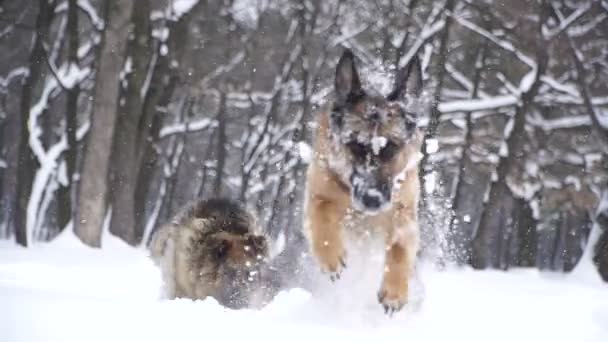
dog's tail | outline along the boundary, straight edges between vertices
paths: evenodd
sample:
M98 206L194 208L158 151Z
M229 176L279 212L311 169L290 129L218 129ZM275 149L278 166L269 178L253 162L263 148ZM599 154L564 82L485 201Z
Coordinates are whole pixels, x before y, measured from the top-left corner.
M170 224L167 224L160 227L155 234L151 242L150 247L150 255L155 262L159 263L165 252L169 238L171 237L172 228Z

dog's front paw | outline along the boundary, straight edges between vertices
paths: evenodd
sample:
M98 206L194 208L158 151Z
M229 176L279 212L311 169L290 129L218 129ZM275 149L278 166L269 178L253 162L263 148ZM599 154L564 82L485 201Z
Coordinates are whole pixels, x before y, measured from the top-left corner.
M323 273L329 274L330 280L335 281L340 279L341 274L346 267L346 259L345 252L343 248L339 246L324 244L324 245L317 247L315 253L316 255Z
M328 267L323 267L323 264L322 267L322 271L329 274L330 279L332 282L336 281L340 279L341 274L346 267L345 259L343 255L342 257L339 258L339 262L338 266Z
M407 296L408 290L407 283L399 285L400 284L391 284L388 282L384 282L381 288L378 292L378 300L384 309L386 315L392 316L396 312L400 311L404 306L407 302Z

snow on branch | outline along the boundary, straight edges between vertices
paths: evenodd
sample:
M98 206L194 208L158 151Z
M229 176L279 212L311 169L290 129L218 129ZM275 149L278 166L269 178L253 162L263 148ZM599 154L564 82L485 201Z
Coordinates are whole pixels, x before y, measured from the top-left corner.
M591 7L591 2L587 2L575 11L569 16L564 19L560 12L555 6L555 4L553 4L555 11L560 18L560 24L556 27L552 29L549 29L545 26L542 27L542 31L543 35L547 40L551 40L561 33L569 27L578 19L582 17Z
M486 110L494 109L516 105L519 101L519 97L512 95L502 95L481 99L459 100L443 102L438 104L438 108L440 112L445 113L464 111L464 112Z
M244 60L245 56L245 52L241 51L234 56L229 60L227 64L221 65L211 72L201 80L201 85L203 89L211 81L217 77L221 75L230 71Z
M436 21L435 22L436 17L440 14L442 9L440 5L433 8L433 12L429 16L416 40L413 45L404 56L400 59L399 64L399 68L403 68L407 66L409 62L417 53L424 44L437 33L444 28L446 23L445 18L442 18Z
M56 90L59 85L56 77L49 77L46 81L39 99L35 105L31 107L27 125L30 133L29 142L30 148L41 164L46 155L46 152L41 140L39 139L42 133L42 128L36 124L38 119L48 105L51 94Z
M574 97L580 97L580 94L578 90L575 85L562 83L547 75L543 75L540 79L541 81L550 87L556 90Z
M59 167L62 153L68 149L67 137L64 133L60 140L49 148L47 151L37 151L42 154L37 155L41 167L37 170L33 181L32 190L27 207L27 214L26 229L28 236L28 241L34 241L33 236L34 232L40 229L40 226L43 222L43 215L49 205L49 201L43 198L51 198L45 194L47 190L54 191L57 189L57 180L52 178L57 174ZM76 133L77 140L81 140L88 131L90 126L89 121L80 127Z
M539 127L544 131L549 131L559 129L574 128L584 126L588 126L592 123L591 118L587 115L580 115L568 116L559 118L551 119L546 119L540 114L536 113L535 115L531 115L527 116L527 121L534 126Z
M604 20L608 18L608 14L604 13L593 18L590 22L568 28L567 31L568 36L573 37L579 37L583 36L592 30L597 28Z
M18 77L26 77L29 73L29 72L28 68L24 67L19 67L12 70L4 77L0 77L0 90L2 89L6 89L9 85L12 80Z
M51 61L47 59L48 65L56 79L59 83L62 88L68 90L72 89L78 84L84 80L91 72L90 68L86 67L81 69L76 63L68 63L66 68L65 66L58 70L56 68Z
M557 96L553 94L541 94L536 98L541 102L557 104L580 105L584 105L582 97L574 97L565 95L561 95ZM608 106L608 96L600 97L594 97L590 99L591 103L595 106Z
M20 26L20 23L22 23L23 19L28 12L27 7L25 10L21 11L21 12L16 18L12 18L11 20L11 24L5 26L0 32L0 39L5 38L3 37L7 36L13 32L15 28Z
M180 133L193 132L201 131L206 129L211 128L217 127L217 121L207 118L202 119L189 122L184 122L170 125L162 128L159 133L159 138L164 138L168 136Z
M498 95L494 96L488 94L484 92L479 92L481 98L445 101L439 103L439 110L443 113L449 113L463 111L491 110L518 105L519 98L516 94L520 92L519 88L515 87L515 94ZM541 76L541 81L548 84L553 88L562 90L565 94L556 94L544 93L537 96L536 98L539 102L550 103L576 105L582 105L584 102L576 90L577 97L570 93L570 85L557 82L549 77ZM231 92L227 94L227 106L243 109L251 107L252 103L257 104L262 104L272 101L273 92L254 91L249 94L244 92ZM327 93L331 90L323 88L318 94L312 96L311 104L322 105L326 102ZM608 97L595 97L590 100L596 106L604 106L608 105ZM285 95L284 100L291 103L302 101L301 94L290 94ZM216 96L216 90L210 89L205 91L211 95ZM466 79L460 79L458 82L465 87L466 83L460 83ZM449 76L457 77L455 73Z
M42 128L37 124L38 118L49 104L51 94L61 85L65 89L71 89L76 83L80 82L90 74L90 69L86 68L82 69L71 63L69 64L64 64L59 70L55 70L54 76L47 78L38 102L30 108L27 126L30 132L29 143L31 149L41 164L46 154L42 141L39 139L42 133ZM66 83L59 84L59 80Z
M198 0L169 0L169 6L167 7L166 16L169 20L177 21L184 15L191 11L194 6L200 1Z
M30 108L27 124L27 128L30 132L29 141L30 148L37 159L40 165L34 177L32 189L26 210L27 214L26 229L28 236L28 241L33 241L34 233L43 221L43 216L50 203L52 193L58 188L57 179L52 178L57 175L62 154L68 147L67 138L65 134L61 137L60 141L46 149L41 139L42 127L38 124L38 120L50 103L52 94L60 87L64 89L70 89L91 74L90 68L81 68L73 63L65 63L57 70L47 56L44 56L52 72L52 76L46 77L39 100ZM89 124L87 123L77 130L77 139L81 139L88 130Z
M359 27L355 30L344 32L339 36L334 38L329 45L332 47L335 47L340 45L364 32L370 27L372 26L372 22L367 24Z
M517 49L512 43L501 39L495 36L495 35L462 17L450 14L454 20L464 27L474 32L487 39L491 42L505 50L513 53L523 62L527 65L533 68L536 66L536 62L525 54Z
M474 87L472 82L463 74L454 67L451 63L447 62L445 65L445 68L449 76L462 87L470 93L472 93ZM488 94L481 90L478 90L479 95L481 98L485 98L489 97Z
M95 28L96 30L101 31L104 29L104 21L99 15L95 7L91 4L89 0L77 0L77 7L87 15L91 23ZM68 2L66 1L58 5L55 9L55 13L62 13L68 9Z
M78 0L77 3L78 7L90 18L92 24L96 29L100 31L104 29L104 21L99 15L95 7L91 4L89 0Z

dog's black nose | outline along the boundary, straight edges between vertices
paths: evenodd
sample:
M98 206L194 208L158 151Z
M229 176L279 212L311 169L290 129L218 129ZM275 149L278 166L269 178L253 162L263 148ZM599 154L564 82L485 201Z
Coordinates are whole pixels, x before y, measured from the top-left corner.
M369 209L377 209L380 207L381 203L379 196L371 195L367 194L363 196L362 201L364 206Z

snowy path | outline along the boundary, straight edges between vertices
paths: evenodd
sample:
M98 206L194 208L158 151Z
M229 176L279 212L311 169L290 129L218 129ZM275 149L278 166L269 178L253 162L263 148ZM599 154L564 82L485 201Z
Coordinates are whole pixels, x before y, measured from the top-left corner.
M216 341L320 341L336 338L346 341L379 341L385 337L402 341L608 341L608 286L591 276L568 276L519 270L507 273L488 271L455 270L439 272L427 267L422 273L426 296L420 310L400 313L391 319L384 317L371 292L368 297L342 289L336 299L327 294L322 297L314 297L304 290L293 290L279 295L269 306L259 311L251 310L233 311L225 309L212 300L194 302L187 300L166 301L158 299L159 279L158 272L142 251L133 249L112 238L105 238L103 251L84 248L69 234L50 244L36 246L29 251L0 240L0 341Z

